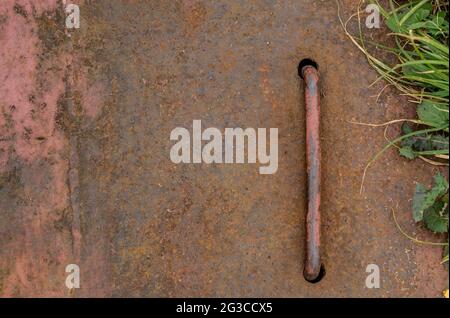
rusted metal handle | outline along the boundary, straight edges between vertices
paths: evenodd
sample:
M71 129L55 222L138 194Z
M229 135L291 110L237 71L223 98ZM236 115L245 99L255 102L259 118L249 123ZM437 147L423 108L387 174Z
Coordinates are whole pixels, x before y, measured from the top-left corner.
M304 80L305 86L306 118L306 152L308 183L308 207L306 219L306 255L304 271L304 275L305 279L312 282L318 279L320 274L322 265L320 255L320 195L321 173L320 120L320 110L318 82L319 78L317 69L311 65L306 65L301 69L301 73Z

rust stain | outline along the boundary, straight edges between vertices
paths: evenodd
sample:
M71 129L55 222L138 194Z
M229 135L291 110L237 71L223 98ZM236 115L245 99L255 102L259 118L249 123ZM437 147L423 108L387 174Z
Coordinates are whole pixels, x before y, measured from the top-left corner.
M194 34L197 29L202 25L205 20L207 13L205 6L203 2L198 0L182 0L183 8L184 13L186 22L187 23L185 27L186 29L186 33L190 35Z
M236 65L237 61L237 58L231 48L227 48L229 49L224 50L219 62L220 68L222 70L225 72L229 72L233 70Z
M272 71L269 65L265 64L261 65L258 70L260 73L260 83L259 85L263 95L268 103L271 105L272 110L274 110L278 107L276 95L272 84L270 80L271 73Z

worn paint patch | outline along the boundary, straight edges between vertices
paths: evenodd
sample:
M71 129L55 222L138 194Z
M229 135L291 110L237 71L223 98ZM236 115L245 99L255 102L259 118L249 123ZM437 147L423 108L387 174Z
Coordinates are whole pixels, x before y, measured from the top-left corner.
M0 192L2 216L0 220L0 267L2 271L0 296L58 296L69 295L64 283L66 264L80 262L81 248L81 233L78 224L80 215L75 213L71 199L74 188L69 179L70 171L76 175L78 169L69 158L72 146L69 134L57 124L60 113L69 111L61 105L61 101L72 98L68 93L75 92L80 98L80 104L83 110L80 121L93 120L100 112L102 85L90 83L77 55L72 51L73 44L65 25L65 14L61 1L20 1L8 0L0 2L0 58L3 62L0 66L0 173L1 179ZM9 191L15 183L13 192Z

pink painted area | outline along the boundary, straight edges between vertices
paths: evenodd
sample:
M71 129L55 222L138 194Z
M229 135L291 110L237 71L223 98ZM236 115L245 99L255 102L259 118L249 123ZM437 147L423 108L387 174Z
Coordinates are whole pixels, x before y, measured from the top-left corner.
M67 296L69 292L65 285L65 265L72 263L79 263L81 234L77 227L59 229L54 225L61 221L63 213L71 212L70 188L68 177L70 165L70 137L57 126L58 100L65 94L66 86L64 79L67 74L72 91L78 91L82 97L83 115L85 120L95 119L100 112L103 94L101 85L89 81L76 54L65 47L60 48L44 59L40 57L44 48L38 36L38 25L35 18L47 11L51 12L57 9L57 0L0 0L0 174L8 172L12 166L20 166L21 189L19 194L26 202L15 210L21 221L19 228L15 229L14 239L7 241L0 241L0 266L8 275L2 278L0 296ZM21 13L14 9L16 5L21 5Z
M65 90L63 79L67 66L73 64L78 64L72 54L62 53L52 58L51 65L44 64L43 68L53 65L57 66L59 70L54 69L41 75L37 71L39 56L42 50L37 34L37 26L32 14L38 15L47 10L54 10L58 4L56 0L37 1L1 0L0 5L0 15L7 18L1 25L0 40L0 111L7 116L0 116L0 138L10 140L10 142L0 142L0 172L4 170L12 151L21 159L27 161L33 161L39 158L48 156L63 149L63 135L55 130L55 121L58 99ZM78 68L73 80L76 90L82 91L82 101L85 117L92 119L98 115L101 107L102 88L99 84L89 83L82 69ZM16 4L20 5L28 13L26 18L13 11ZM37 87L37 80L44 81L45 85L43 89Z
M37 168L23 180L23 196L30 199L30 203L16 212L25 216L23 220L23 228L16 239L8 247L11 252L7 261L15 263L11 274L6 280L3 294L10 295L19 290L22 295L33 295L41 283L38 277L49 277L51 270L45 263L43 255L48 254L51 247L63 245L59 237L45 237L47 229L55 220L55 210L64 208L67 204L68 191L65 179L67 164L61 157L61 153L67 146L67 142L62 132L55 129L55 119L58 98L64 91L64 85L62 81L62 71L47 74L44 89L37 88L37 83L40 78L37 69L40 54L42 50L37 34L37 25L33 16L56 8L56 0L48 1L19 1L7 0L0 3L0 15L6 18L1 25L0 66L0 93L1 99L0 134L5 141L1 142L0 172L7 170L7 163L19 160L25 164L32 164L40 159L50 159L55 162L52 171L43 171ZM57 253L52 252L60 262L69 258L69 254L60 247ZM26 16L17 13L14 9L18 4ZM49 289L47 295L55 295L54 289Z
M22 159L28 161L36 160L39 156L48 156L50 152L60 150L62 146L62 136L56 133L54 128L57 99L64 90L64 86L61 80L60 74L53 74L52 78L48 79L48 90L40 93L36 88L38 56L41 50L37 34L37 26L33 18L33 12L39 15L45 10L52 10L56 8L56 0L38 1L23 1L7 0L0 3L0 15L7 18L1 25L0 66L0 102L1 112L7 116L0 116L0 135L11 142L1 144L0 171L4 170L10 155L14 152ZM27 17L20 15L14 11L14 5L20 5L25 10ZM46 142L39 141L40 136L46 138Z

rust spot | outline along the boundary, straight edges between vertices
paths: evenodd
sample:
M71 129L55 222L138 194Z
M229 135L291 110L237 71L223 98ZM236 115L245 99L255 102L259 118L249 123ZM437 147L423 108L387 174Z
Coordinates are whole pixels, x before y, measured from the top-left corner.
M185 10L185 14L187 25L187 33L192 33L190 32L194 31L204 22L206 14L207 13L204 4L198 1L194 0L184 0L183 3Z
M28 14L25 8L21 5L17 3L14 5L14 9L15 13L25 18L29 17L28 16Z

